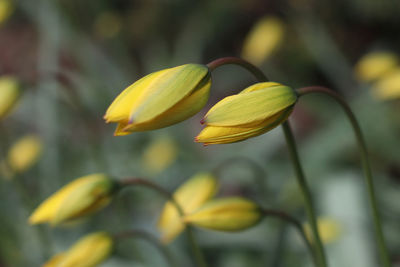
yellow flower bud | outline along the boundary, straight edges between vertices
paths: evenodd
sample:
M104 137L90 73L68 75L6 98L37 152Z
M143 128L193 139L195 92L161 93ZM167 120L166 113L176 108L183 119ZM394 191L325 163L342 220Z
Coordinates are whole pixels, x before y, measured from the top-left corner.
M237 95L229 96L220 101L209 110L202 121L206 126L195 139L196 142L200 142L206 145L211 144L223 144L236 142L265 133L285 121L291 113L294 105L297 100L297 96L295 92L292 88L273 82L265 82L263 83L258 83L247 88Z
M198 208L204 203L215 195L218 186L216 178L211 173L199 173L191 178L177 189L173 195L174 198L180 206L185 214L189 214ZM184 230L185 226L177 209L171 202L167 202L160 216L158 227L161 233L161 238L164 243L169 243Z
M340 237L341 233L341 227L339 223L331 218L325 217L321 217L317 219L318 230L320 234L321 240L324 244L326 244L331 243L335 241ZM304 230L306 235L308 239L309 239L311 243L313 239L313 237L310 225L308 223L304 224Z
M68 184L56 192L43 202L32 214L29 219L29 224L37 224L47 222L53 225L55 225L83 216L88 215L106 206L110 202L117 185L115 181L114 181L104 174L92 174L79 178Z
M22 138L15 143L8 152L7 161L12 171L19 173L22 173L27 170L37 162L42 153L43 145L40 139L36 136L32 135L29 135Z
M358 79L363 81L370 82L377 79L381 78L385 74L386 74L395 68L398 63L398 58L396 54L389 52L379 51L381 52L372 52L367 54L361 58L358 62L355 67L355 73Z
M143 158L143 164L146 170L147 170L152 174L157 174L161 172L170 166L176 159L178 153L178 149L175 143L171 138L166 136L161 136L163 137L159 137L147 147L144 153Z
M262 63L274 50L281 43L284 32L284 26L282 22L279 18L267 16L260 19L251 30L244 42L242 52L242 58L256 65L261 65Z
M11 15L14 9L14 6L13 1L9 0L0 0L0 25ZM1 92L1 88L0 90Z
M397 67L397 68L387 74L382 76L373 86L374 87L372 91L373 96L377 98L377 99L384 100L396 99L400 98L400 67Z
M0 78L0 119L2 119L8 115L12 110L15 106L20 97L21 93L20 91L19 82L14 77L10 76L3 76L1 77Z
M192 213L184 217L184 221L204 228L222 231L242 231L255 225L262 219L262 213L259 208L258 205L251 201L241 197L230 197L228 198L214 199L208 202Z
M98 232L86 236L81 239L69 249L65 252L56 255L43 265L43 267L87 267L92 267L96 266L101 263L108 258L111 253L113 249L113 241L112 237L108 234L104 232Z
M115 135L125 135L132 132L152 130L166 127L184 120L196 114L206 103L208 99L211 83L211 76L209 70L205 65L191 64L184 65L155 72L148 75L137 81L123 91L113 102L108 109L104 117L107 122L113 122L118 123Z

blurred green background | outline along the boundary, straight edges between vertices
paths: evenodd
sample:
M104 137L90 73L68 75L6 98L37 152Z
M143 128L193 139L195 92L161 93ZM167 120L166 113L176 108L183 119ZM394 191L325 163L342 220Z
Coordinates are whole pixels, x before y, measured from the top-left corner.
M225 167L220 173L221 188L218 195L245 195L266 207L283 210L306 222L305 215L280 128L240 143L204 147L192 141L202 127L199 122L207 110L220 99L241 90L256 81L250 74L236 66L226 66L214 72L210 99L206 107L191 119L164 129L118 137L113 136L114 126L105 124L102 117L113 99L127 86L150 72L187 63L207 63L219 57L244 55L243 48L261 18L275 18L280 24L270 36L277 39L263 55L252 57L270 79L297 88L312 85L327 86L344 95L359 119L367 141L386 235L392 261L400 267L400 104L398 99L383 100L373 96L374 85L360 80L354 73L354 67L360 58L372 51L387 51L400 55L400 2L393 0L281 0L194 1L186 0L111 1L101 0L22 0L10 1L0 0L0 75L12 75L20 81L23 94L11 113L0 121L1 161L5 161L12 145L25 135L36 135L42 147L36 163L15 175L3 163L0 182L0 266L40 266L52 255L67 248L83 235L92 231L105 230L114 233L128 229L144 229L158 236L155 225L165 200L147 189L137 188L125 191L106 209L77 224L59 228L28 225L27 219L35 207L49 195L73 179L90 173L103 172L118 178L137 176L149 179L172 191L197 171L209 171L233 157L245 157L260 165L266 177L255 176L249 165L238 162ZM379 267L370 212L356 144L348 121L336 103L324 96L311 96L301 99L290 119L298 142L301 159L312 190L318 215L332 220L339 229L326 245L330 266L345 267ZM210 267L274 266L312 266L300 237L291 227L273 218L267 218L255 228L239 233L230 234L195 230ZM101 266L167 266L164 260L152 246L140 240L130 240L119 244L116 253ZM181 236L168 246L181 266L194 266L185 239Z

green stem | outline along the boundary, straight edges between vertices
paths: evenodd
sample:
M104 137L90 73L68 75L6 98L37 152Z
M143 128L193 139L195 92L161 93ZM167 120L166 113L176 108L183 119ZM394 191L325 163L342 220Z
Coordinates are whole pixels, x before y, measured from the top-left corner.
M338 102L344 110L350 122L354 132L360 152L362 165L363 170L368 192L369 200L372 211L373 220L375 229L375 233L378 245L379 253L382 263L384 267L390 267L391 263L385 241L383 233L381 220L377 204L375 189L368 157L367 147L360 127L354 114L349 106L343 98L343 97L338 94L334 91L324 87L316 86L311 86L298 89L297 92L301 98L301 96L313 93L320 93L328 95Z
M317 252L319 267L326 267L327 265L326 259L322 243L319 234L317 227L317 221L314 212L312 203L311 194L302 170L297 151L294 138L288 123L284 123L282 125L285 135L287 144L295 170L296 175L298 183L302 192L305 203L305 207L308 218L310 222L311 227L315 242L316 254ZM269 80L262 71L258 68L250 63L239 58L231 57L226 57L211 62L207 65L211 71L216 69L218 67L229 64L233 64L241 66L245 68L255 76L259 82L265 82Z
M294 137L289 124L286 120L282 125L290 157L294 165L294 169L296 174L297 180L304 199L306 212L309 220L312 232L314 237L314 241L316 245L316 249L320 266L327 266L327 264L322 242L319 234L316 216L314 211L311 193L303 172L301 164L299 158L296 146Z
M306 246L309 251L314 262L315 266L318 266L318 261L314 252L311 244L305 233L304 229L299 221L293 217L281 211L278 210L262 209L264 216L274 216L279 218L291 224L297 229L303 240L306 245Z
M163 188L156 184L144 179L138 178L127 178L119 182L122 187L135 185L144 186L150 188L158 192L170 201L176 208L180 216L182 217L184 216L184 212L180 205L176 200L172 194ZM199 247L194 235L193 230L190 224L186 224L185 231L195 260L198 267L207 267L207 265L202 252Z
M165 246L160 243L157 238L156 238L152 235L151 234L144 231L138 230L130 230L115 234L114 237L117 241L123 238L141 238L148 241L156 247L161 253L166 260L169 266L177 266L177 265L172 256Z

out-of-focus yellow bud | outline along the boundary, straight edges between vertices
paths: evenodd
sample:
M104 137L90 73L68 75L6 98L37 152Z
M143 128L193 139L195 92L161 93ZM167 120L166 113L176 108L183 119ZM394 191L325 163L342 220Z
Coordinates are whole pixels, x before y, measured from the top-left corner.
M48 223L55 225L83 216L88 215L106 206L111 200L113 194L117 187L117 183L104 174L92 174L77 179L60 189L43 202L32 214L29 219L30 224Z
M101 263L109 257L113 249L114 244L112 237L108 233L102 232L98 232L86 236L81 239L68 250L66 252L62 253L56 255L43 265L43 267L92 267L96 266Z
M325 217L321 217L317 219L318 230L320 234L321 240L322 242L326 244L331 243L335 241L340 237L341 233L341 227L339 223L331 218ZM309 239L311 243L313 239L313 237L310 225L308 223L304 224L304 230L306 235L308 239Z
M247 36L244 42L241 57L256 65L261 65L266 58L278 47L282 40L284 33L284 24L280 19L276 17L267 16L260 19L251 30Z
M110 12L108 11L109 12L104 12L99 15L96 19L94 26L94 31L95 29L96 34L103 38L112 38L116 36L121 30L122 26L122 23L120 18L117 13Z
M236 142L265 133L285 121L291 113L294 105L297 100L297 95L293 89L275 82L266 82L262 83L258 83L247 88L237 95L229 96L220 101L209 110L202 121L206 126L195 139L196 142L200 142L206 145L213 144L223 144Z
M154 174L158 174L164 170L174 162L177 156L177 147L174 141L170 137L164 136L160 137L150 144L146 149L143 156L143 160L144 166L150 173Z
M107 122L113 122L118 123L115 136L126 135L132 132L152 130L166 127L184 120L196 114L206 103L208 99L211 83L211 77L209 69L205 65L191 64L184 65L155 72L148 75L137 81L123 91L113 102L108 109L104 117Z
M370 82L380 78L395 68L398 63L398 58L396 54L389 52L379 51L381 52L372 52L367 54L361 58L355 67L355 73L358 79L363 81Z
M14 77L10 76L3 76L1 77L0 78L0 119L2 119L8 115L12 110L15 106L19 99L21 94L20 88L18 80Z
M400 67L397 67L397 68L385 75L380 78L374 85L374 87L372 91L373 96L381 100L387 100L400 98Z
M239 231L247 229L257 224L262 217L262 213L258 205L247 199L240 197L228 197L230 198L213 199L208 202L192 213L184 217L184 221L204 228L222 231Z
M9 0L0 0L0 25L11 15L14 9L14 6L13 1ZM1 92L1 88L0 90ZM0 98L1 100L1 96Z
M185 214L189 214L198 208L204 203L215 195L218 186L216 178L211 173L199 173L191 178L177 189L173 195L174 198L180 206ZM167 202L160 216L158 227L161 233L161 238L162 242L167 243L171 242L176 236L184 230L185 226L177 209L171 202Z
M15 143L10 149L8 153L7 162L13 172L21 173L27 170L37 162L41 155L43 149L43 145L39 137L33 135L29 135L22 138Z

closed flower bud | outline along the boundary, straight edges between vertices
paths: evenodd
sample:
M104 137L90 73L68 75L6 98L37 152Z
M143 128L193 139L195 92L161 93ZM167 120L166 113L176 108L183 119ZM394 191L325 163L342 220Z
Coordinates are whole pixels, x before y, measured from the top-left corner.
M395 68L398 63L398 58L396 54L390 52L380 51L378 52L372 52L367 54L361 58L358 62L355 67L355 73L358 79L362 81L370 82L378 79L389 72Z
M86 236L81 239L75 244L71 248L64 252L56 255L43 265L43 267L92 267L96 266L101 263L108 258L111 253L113 249L113 241L112 237L108 234L104 232L98 232Z
M189 214L198 208L207 201L214 196L217 189L217 181L215 177L209 173L199 173L191 178L177 189L173 195L174 198L185 214ZM173 203L167 202L164 207L159 220L158 227L161 233L161 238L164 243L170 242L185 229L185 225L182 221L181 216Z
M0 119L2 119L8 115L12 110L15 106L20 97L21 93L19 85L19 83L14 77L10 76L3 76L1 77L0 78Z
M200 142L206 145L211 144L223 144L236 142L265 133L285 121L291 113L294 105L297 100L297 95L293 89L275 82L266 82L262 83L258 83L247 88L237 95L229 96L220 101L209 110L202 121L206 126L195 139L196 142Z
M15 143L11 148L8 153L7 162L13 172L21 173L29 169L33 165L37 162L42 153L43 145L40 139L36 136L32 135L29 135L22 138Z
M106 206L111 200L113 194L117 186L116 182L111 179L107 176L103 174L92 174L77 179L65 186L52 195L41 204L39 206L28 219L31 224L48 223L55 225L83 216L88 215Z
M0 0L0 25L5 21L8 19L8 18L12 13L14 9L14 5L15 5L14 1L10 0Z
M321 239L324 244L328 244L333 242L339 239L342 231L341 226L338 221L328 217L321 217L317 219L318 231L320 234ZM312 233L310 225L308 223L304 224L304 230L307 237L310 241L310 242L314 242L313 241Z
M204 228L222 231L239 231L247 229L257 224L262 217L262 213L259 208L258 205L251 201L241 197L230 197L228 198L214 199L208 202L192 213L184 217L184 221Z
M191 64L184 65L155 72L148 75L137 81L123 91L114 101L108 109L104 117L107 122L114 122L118 124L115 135L125 135L132 132L152 130L166 127L184 120L196 114L206 103L208 99L211 83L211 76L209 70L205 65Z
M372 95L378 99L383 100L399 99L400 97L400 67L397 67L397 68L393 70L387 74L382 76L373 86Z

